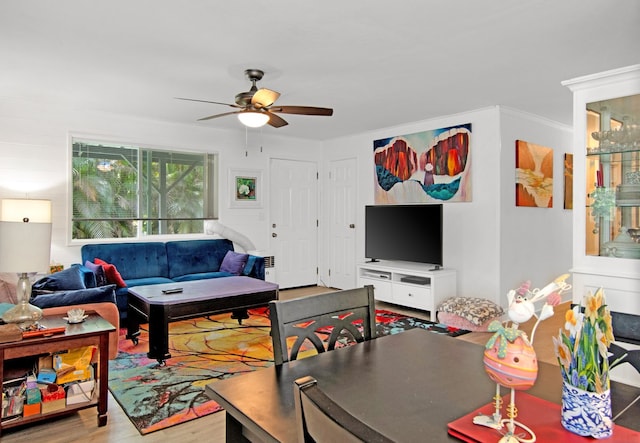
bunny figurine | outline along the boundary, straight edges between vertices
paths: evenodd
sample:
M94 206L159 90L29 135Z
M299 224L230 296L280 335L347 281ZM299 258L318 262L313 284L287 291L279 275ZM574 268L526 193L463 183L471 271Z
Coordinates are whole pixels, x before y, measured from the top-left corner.
M563 274L541 289L530 290L530 281L523 282L518 289L510 290L507 295L509 305L507 314L511 323L510 328L497 321L492 322L488 329L494 333L485 346L484 359L485 369L489 377L496 382L496 392L494 397L495 411L492 416L482 415L474 416L474 423L499 430L506 426L506 432L498 443L518 442L523 443L533 443L537 440L535 434L523 424L515 420L517 413L515 402L515 390L526 390L533 386L537 377L537 358L532 344L536 329L540 322L554 315L553 307L560 303L562 293L570 289L571 285L565 282L569 275ZM510 403L506 408L508 418L502 419L501 411L502 401L500 393L500 385L511 389ZM519 330L519 325L535 317L536 321L529 340L524 331ZM539 315L535 312L535 303L542 300L545 302ZM516 426L526 431L531 437L526 439L522 433L516 433Z

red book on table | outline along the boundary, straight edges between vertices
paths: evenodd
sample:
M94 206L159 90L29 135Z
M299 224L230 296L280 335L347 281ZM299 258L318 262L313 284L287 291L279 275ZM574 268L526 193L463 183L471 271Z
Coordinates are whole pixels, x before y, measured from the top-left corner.
M560 405L531 395L518 390L515 395L515 400L518 414L515 420L521 422L536 434L536 442L591 443L597 441L590 437L583 437L566 430L561 423L561 409ZM448 430L449 434L465 442L474 443L497 442L502 434L506 432L506 427L500 431L484 426L473 424L473 418L479 414L492 415L496 407L492 402L448 424ZM614 424L612 436L601 441L605 442L640 443L640 433L625 427ZM503 399L502 416L506 418L505 410L510 401L510 395L505 395ZM527 433L523 429L517 428L516 433ZM528 434L523 438L529 438Z

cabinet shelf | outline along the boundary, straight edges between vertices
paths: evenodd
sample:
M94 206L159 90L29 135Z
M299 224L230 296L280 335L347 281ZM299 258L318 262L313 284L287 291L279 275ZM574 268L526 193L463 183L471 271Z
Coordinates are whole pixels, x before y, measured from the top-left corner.
M81 410L96 407L99 405L97 389L93 396L92 400L74 405L65 406L65 408L56 411L36 414L26 417L19 416L5 419L2 420L1 425L2 429L7 429L17 427L44 420L62 416L65 416Z
M614 154L635 153L640 152L640 145L631 148L622 146L600 147L586 147L587 156L601 156L610 154Z

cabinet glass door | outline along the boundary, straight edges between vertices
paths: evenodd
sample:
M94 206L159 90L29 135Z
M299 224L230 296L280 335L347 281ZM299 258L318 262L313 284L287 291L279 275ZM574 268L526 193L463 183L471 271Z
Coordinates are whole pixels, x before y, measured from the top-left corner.
M640 259L640 94L590 103L587 104L587 139L586 184L587 188L586 227L586 255Z

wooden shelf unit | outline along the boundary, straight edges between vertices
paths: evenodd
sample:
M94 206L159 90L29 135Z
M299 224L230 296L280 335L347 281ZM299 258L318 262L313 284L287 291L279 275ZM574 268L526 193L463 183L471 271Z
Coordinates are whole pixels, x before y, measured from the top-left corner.
M70 405L62 409L46 413L42 413L26 417L11 418L0 422L0 436L2 430L19 426L23 426L43 420L71 414L79 410L93 407L97 407L98 413L98 426L104 426L107 422L107 405L109 338L109 334L116 328L97 314L93 313L83 323L67 325L62 316L51 316L45 317L39 322L49 328L66 325L66 330L64 334L24 339L19 341L0 344L0 380L4 380L4 372L13 359L43 355L91 345L97 346L98 350L97 370L95 376L97 386L91 401Z

